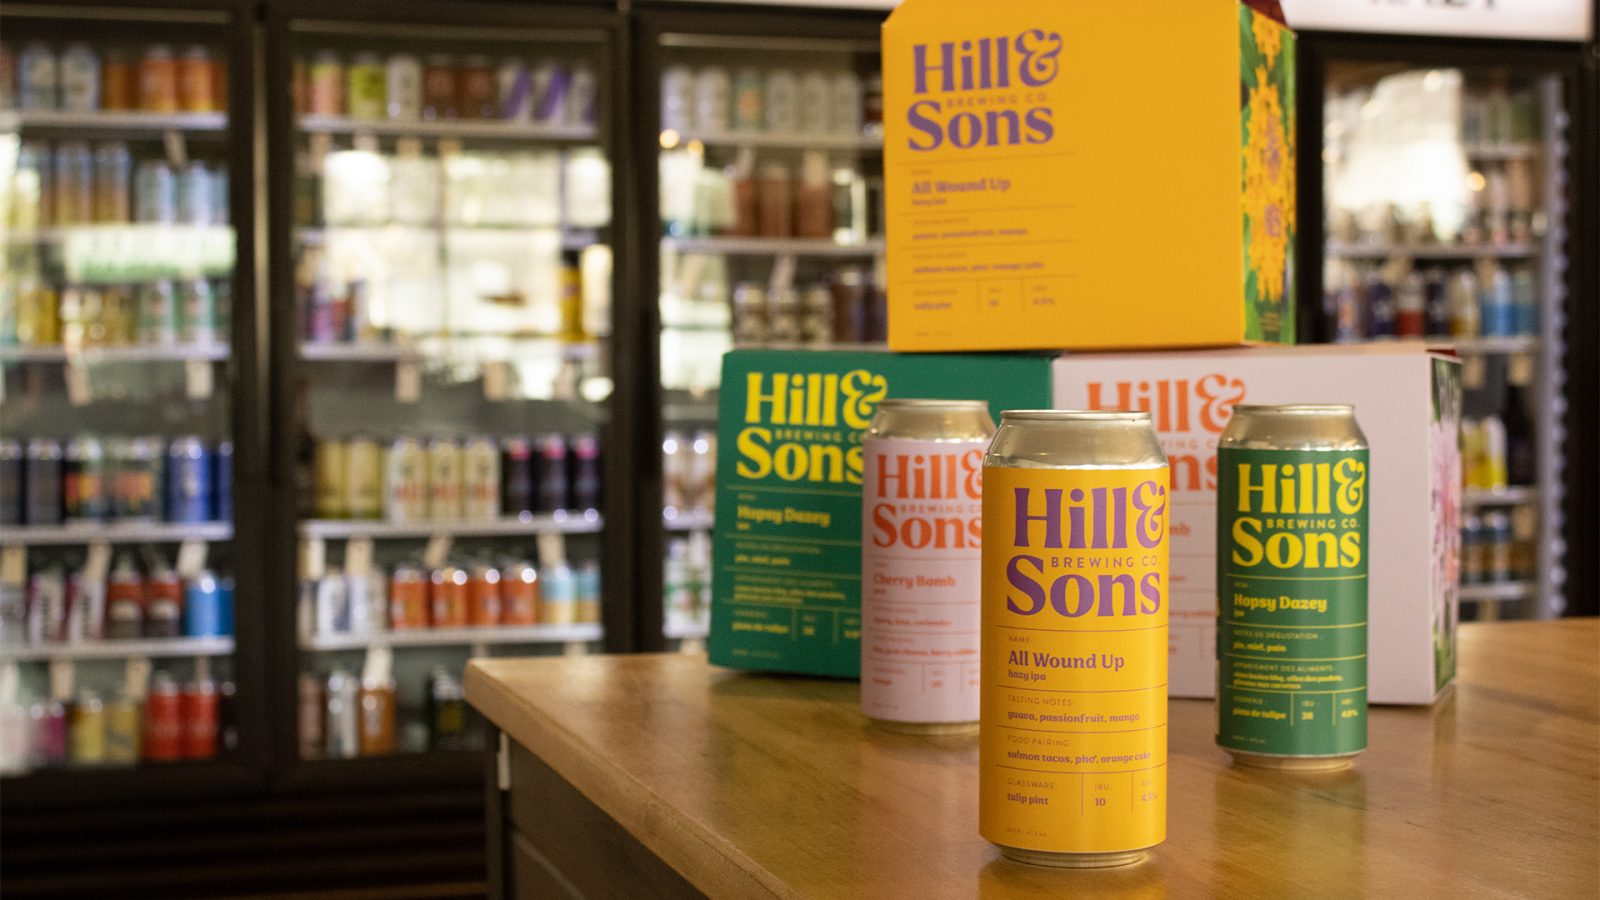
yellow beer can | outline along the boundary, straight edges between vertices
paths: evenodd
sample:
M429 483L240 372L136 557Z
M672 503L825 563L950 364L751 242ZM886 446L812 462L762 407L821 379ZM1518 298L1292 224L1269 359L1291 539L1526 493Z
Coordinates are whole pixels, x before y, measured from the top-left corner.
M1136 863L1166 836L1169 469L1147 412L1006 411L985 459L983 497L980 741L980 833L1008 857L1033 864L1072 867L1104 867Z

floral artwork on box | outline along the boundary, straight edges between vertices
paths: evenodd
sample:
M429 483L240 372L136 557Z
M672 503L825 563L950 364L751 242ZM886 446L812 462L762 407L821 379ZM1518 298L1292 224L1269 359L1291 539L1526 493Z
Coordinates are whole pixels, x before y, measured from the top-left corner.
M1240 34L1240 76L1244 290L1246 302L1246 336L1248 340L1291 343L1295 339L1293 249L1296 225L1295 178L1295 45L1293 35L1285 26L1243 4L1239 8Z
M1434 359L1432 378L1432 413L1429 429L1432 487L1432 621L1435 685L1438 690L1453 680L1456 664L1456 637L1459 615L1459 583L1461 564L1462 466L1461 438L1462 394L1460 365L1452 360Z

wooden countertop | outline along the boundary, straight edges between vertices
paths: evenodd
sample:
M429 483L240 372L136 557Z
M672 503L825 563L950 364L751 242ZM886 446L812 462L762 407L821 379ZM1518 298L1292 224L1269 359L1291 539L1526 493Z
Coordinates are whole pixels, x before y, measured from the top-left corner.
M713 897L1065 897L1093 889L1134 896L1598 896L1600 885L1600 619L1466 625L1461 630L1460 676L1453 691L1430 709L1376 707L1370 712L1370 748L1350 771L1316 776L1241 770L1213 745L1214 703L1172 700L1169 838L1145 863L1125 869L1083 872L1039 869L1005 860L977 834L976 738L912 738L876 731L860 716L854 682L743 674L711 667L700 657L665 655L473 661L466 676L467 698L503 731L538 756L694 885Z

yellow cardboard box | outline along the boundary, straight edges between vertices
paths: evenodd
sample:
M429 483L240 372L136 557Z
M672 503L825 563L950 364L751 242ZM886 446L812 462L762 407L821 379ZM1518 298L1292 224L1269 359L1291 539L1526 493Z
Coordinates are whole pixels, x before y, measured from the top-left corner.
M1294 40L1273 0L1138 0L1132 3L1103 0L905 0L882 28L890 348L901 351L1145 348L1293 342L1294 126Z

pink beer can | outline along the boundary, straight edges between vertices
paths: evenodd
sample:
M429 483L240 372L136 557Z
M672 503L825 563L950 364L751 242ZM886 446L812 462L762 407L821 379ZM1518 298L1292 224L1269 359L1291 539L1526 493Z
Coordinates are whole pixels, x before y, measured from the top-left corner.
M979 676L982 504L981 487L983 456L996 429L985 401L891 399L881 402L864 440L862 563L861 706L864 714L885 729L917 733L975 732L979 716Z

